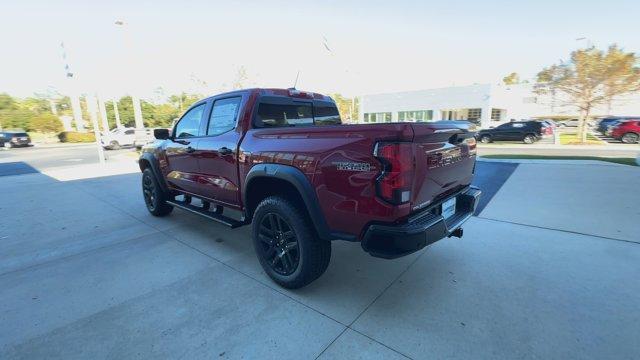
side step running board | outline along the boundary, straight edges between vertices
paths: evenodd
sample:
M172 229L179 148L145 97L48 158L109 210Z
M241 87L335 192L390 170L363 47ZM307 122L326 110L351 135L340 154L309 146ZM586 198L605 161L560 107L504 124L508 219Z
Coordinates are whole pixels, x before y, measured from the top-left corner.
M210 211L206 208L195 206L185 202L172 200L167 200L166 202L171 205L178 208L200 215L214 221L218 222L231 228L236 228L242 226L246 224L245 222L236 220L214 212Z

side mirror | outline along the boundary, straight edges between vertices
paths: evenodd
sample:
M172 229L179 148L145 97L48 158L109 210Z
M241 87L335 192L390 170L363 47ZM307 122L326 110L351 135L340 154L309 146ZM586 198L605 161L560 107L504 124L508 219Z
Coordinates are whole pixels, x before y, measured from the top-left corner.
M154 129L154 137L159 140L165 140L170 138L170 134L168 129L161 128L159 129Z

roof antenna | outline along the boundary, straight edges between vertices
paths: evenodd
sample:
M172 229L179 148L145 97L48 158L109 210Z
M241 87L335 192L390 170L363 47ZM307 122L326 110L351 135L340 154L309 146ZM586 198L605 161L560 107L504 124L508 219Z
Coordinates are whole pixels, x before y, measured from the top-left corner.
M292 89L296 89L297 84L300 72L300 70L298 70L296 76L294 84L292 88Z

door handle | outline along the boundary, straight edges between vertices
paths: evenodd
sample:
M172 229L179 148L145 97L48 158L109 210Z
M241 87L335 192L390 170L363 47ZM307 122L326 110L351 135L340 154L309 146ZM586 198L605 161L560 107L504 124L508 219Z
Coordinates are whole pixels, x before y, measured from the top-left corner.
M221 155L228 155L233 153L233 150L230 149L226 147L222 147L218 149L218 153Z
M195 152L196 149L190 146L186 148L187 153L191 153Z

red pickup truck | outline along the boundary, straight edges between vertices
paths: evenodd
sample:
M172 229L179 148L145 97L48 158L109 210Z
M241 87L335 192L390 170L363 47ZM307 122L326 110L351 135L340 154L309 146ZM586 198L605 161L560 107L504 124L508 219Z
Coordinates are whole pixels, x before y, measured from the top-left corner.
M156 141L145 146L139 159L144 199L148 210L155 216L167 216L175 207L190 211L233 228L252 223L253 242L257 256L266 273L277 283L288 288L299 288L317 279L327 268L331 254L331 240L359 241L364 250L376 257L395 258L414 252L444 237L462 235L461 225L472 215L478 202L480 191L470 186L475 167L476 141L465 126L454 122L398 123L351 125L342 124L336 105L330 97L294 89L248 89L217 95L197 102L181 117L172 130L155 129Z

